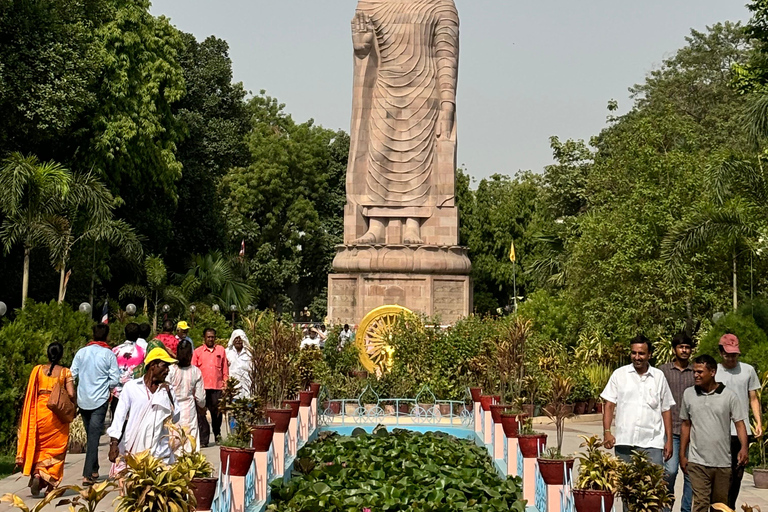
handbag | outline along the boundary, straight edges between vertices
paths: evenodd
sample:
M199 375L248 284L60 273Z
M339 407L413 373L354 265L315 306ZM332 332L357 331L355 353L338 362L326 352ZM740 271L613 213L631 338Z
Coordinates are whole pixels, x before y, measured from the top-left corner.
M74 402L69 397L66 391L65 386L61 381L61 374L59 380L54 386L51 392L47 405L48 409L52 411L59 419L62 422L67 424L72 422L76 416L77 412L77 408Z

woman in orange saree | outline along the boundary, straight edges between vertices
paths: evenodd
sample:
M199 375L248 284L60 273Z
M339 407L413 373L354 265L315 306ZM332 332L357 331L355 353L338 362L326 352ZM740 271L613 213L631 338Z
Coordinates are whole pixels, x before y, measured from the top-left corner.
M22 474L30 477L29 486L34 496L38 496L42 485L49 490L59 485L63 477L63 470L69 437L69 424L61 421L47 406L51 392L57 382L64 386L69 397L74 403L76 398L73 380L69 369L58 364L63 354L63 346L56 341L48 346L47 353L49 364L36 366L31 373L26 393L18 436L16 464L22 467Z

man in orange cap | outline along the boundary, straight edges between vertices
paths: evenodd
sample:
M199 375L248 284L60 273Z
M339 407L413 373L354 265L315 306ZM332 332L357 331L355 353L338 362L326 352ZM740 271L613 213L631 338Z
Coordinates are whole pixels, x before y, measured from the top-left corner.
M747 432L750 441L763 435L762 417L760 405L757 395L757 391L761 386L755 369L750 365L739 361L740 351L738 338L734 334L726 333L720 338L719 349L723 362L718 365L716 376L716 380L735 393L745 411L751 408L756 421L755 432L751 432L750 421L745 422ZM735 425L731 424L731 478L728 496L728 506L735 510L745 466L739 463L737 456L741 448L741 444L737 436Z

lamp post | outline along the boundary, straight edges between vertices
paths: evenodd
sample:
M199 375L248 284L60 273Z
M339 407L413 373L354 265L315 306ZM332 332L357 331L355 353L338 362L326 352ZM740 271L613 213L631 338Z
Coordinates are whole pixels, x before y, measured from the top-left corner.
M87 302L84 302L80 304L78 308L79 312L83 313L84 314L91 314L92 310L91 304Z
M137 308L134 304L131 303L127 305L125 310L128 315L132 316L136 314Z
M218 313L220 312L220 306L217 304L213 304L211 308L213 312Z
M6 314L7 310L7 306L4 302L0 301L0 317L2 317Z
M170 305L166 304L164 304L161 309L164 315L163 318L164 321L167 320L168 316L168 314L171 308Z
M237 306L233 304L230 306L230 310L232 315L232 326L234 329L235 323L235 314L237 310Z
M195 304L191 304L189 308L191 324L192 327L194 327L194 317L196 310L197 309Z

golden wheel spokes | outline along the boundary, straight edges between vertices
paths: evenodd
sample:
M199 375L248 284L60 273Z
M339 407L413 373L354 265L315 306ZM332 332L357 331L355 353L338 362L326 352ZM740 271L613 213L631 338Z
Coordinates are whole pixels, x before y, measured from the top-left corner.
M383 306L375 309L368 313L359 326L361 335L358 339L358 345L360 349L360 356L363 366L370 372L375 372L378 376L391 369L394 351L390 345L393 328L400 314L410 311L400 306L394 305L392 306Z

